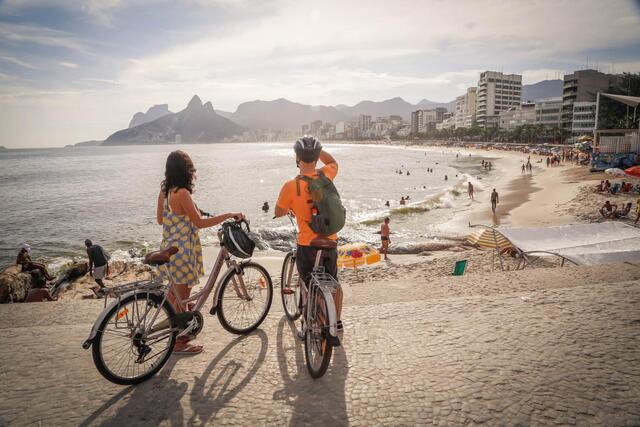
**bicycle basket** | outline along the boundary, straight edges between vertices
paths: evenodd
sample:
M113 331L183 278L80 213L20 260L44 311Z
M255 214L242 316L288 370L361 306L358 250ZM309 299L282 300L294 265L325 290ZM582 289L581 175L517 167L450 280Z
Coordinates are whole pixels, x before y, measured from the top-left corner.
M223 225L223 236L222 243L231 255L240 258L247 258L251 257L256 245L254 241L248 236L249 228L245 221L241 222L230 222ZM242 224L246 224L246 232L242 225Z

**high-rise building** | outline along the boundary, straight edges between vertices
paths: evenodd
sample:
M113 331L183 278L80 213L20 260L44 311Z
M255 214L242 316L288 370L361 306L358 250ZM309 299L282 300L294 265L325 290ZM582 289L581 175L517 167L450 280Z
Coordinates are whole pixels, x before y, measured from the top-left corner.
M573 102L572 107L571 131L573 135L586 134L590 134L594 131L596 124L595 125L596 102Z
M411 127L413 135L425 133L429 130L436 129L436 124L442 122L447 112L446 108L439 107L435 109L429 109L419 110L412 112Z
M543 98L535 101L535 122L537 125L541 125L547 128L559 128L562 124L562 97L554 97L550 98Z
M310 123L309 130L310 134L316 136L320 136L320 131L323 125L323 121L321 120L317 120Z
M358 120L358 127L360 131L361 134L366 134L371 126L371 117L372 116L368 115L360 114Z
M572 122L573 118L573 104L577 102L595 102L598 90L605 92L611 85L615 85L622 77L618 75L606 74L595 70L579 70L564 76L563 90L562 119L562 125L565 130L573 130ZM577 132L582 134L582 131Z
M498 115L503 111L519 106L521 102L522 76L514 74L504 74L500 72L492 71L486 71L481 73L477 88L476 109L477 122L480 127L492 127L499 123Z
M465 127L470 127L475 119L476 105L476 95L477 87L470 87L465 94L456 98L456 102L454 114L454 122L456 128Z

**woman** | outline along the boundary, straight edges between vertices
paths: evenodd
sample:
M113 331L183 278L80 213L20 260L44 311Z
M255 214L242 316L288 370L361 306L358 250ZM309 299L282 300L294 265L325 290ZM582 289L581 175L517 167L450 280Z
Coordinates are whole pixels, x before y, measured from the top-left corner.
M199 283L199 278L204 275L204 270L202 258L202 250L199 237L198 229L215 226L228 219L233 218L237 220L244 218L243 213L228 213L206 219L202 217L192 198L196 170L190 157L181 150L170 153L167 159L165 173L165 179L162 183L157 203L157 223L163 226L163 237L161 245L162 249L172 246L177 246L179 250L171 259L167 266L175 284L175 289L182 300L189 297L193 286ZM187 337L179 337L173 352L185 354L197 354L203 351L202 346L190 345ZM179 305L170 294L170 299L178 312L184 311L185 307Z

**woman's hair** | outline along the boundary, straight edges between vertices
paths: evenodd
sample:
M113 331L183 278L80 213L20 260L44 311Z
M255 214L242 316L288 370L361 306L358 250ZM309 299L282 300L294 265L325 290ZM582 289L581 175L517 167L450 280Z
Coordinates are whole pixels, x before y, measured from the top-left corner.
M184 188L191 193L193 193L193 181L196 170L188 154L178 149L177 151L171 152L167 158L165 172L165 179L162 184L165 197L168 197L169 190L173 188L177 189Z

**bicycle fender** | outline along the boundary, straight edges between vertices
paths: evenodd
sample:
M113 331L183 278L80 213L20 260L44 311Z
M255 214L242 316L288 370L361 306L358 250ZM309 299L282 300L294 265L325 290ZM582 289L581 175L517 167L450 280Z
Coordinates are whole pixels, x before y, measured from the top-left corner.
M325 301L330 301L330 303L326 304L328 312L329 318L329 331L330 335L334 338L338 336L337 331L337 314L331 291L325 289L321 289L324 295Z
M210 315L215 315L217 308L222 286L219 285L227 280L229 276L237 272L233 269L228 269L223 276L219 281L215 289L212 306L210 310ZM245 264L251 263L251 259L247 259L238 263L237 266L241 271Z
M94 323L91 330L89 337L83 342L82 347L84 349L89 349L93 342L100 326L106 317L109 312L115 307L123 300L135 294L136 290L125 293L118 299L114 299L100 314ZM145 292L162 298L163 296L162 292L155 291Z

